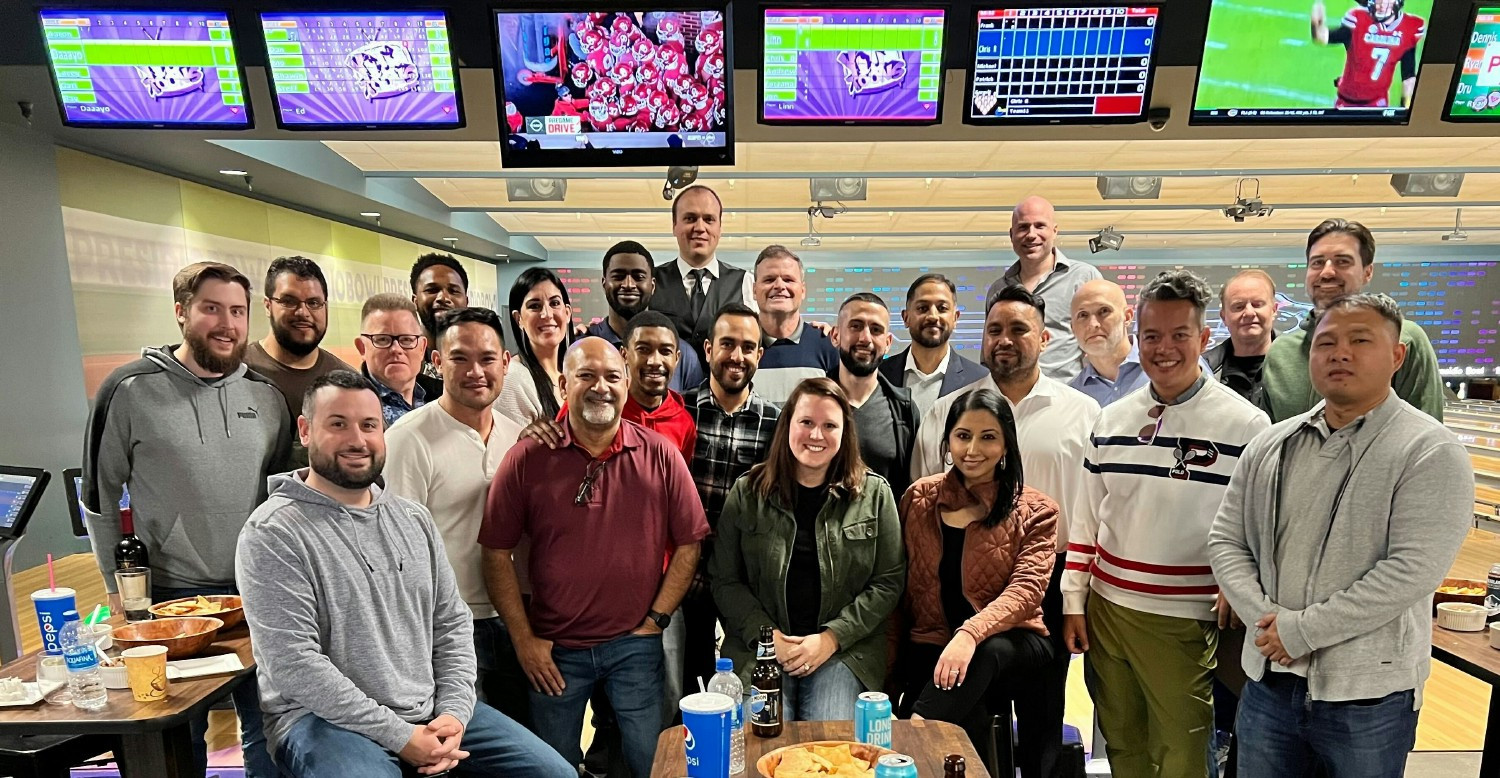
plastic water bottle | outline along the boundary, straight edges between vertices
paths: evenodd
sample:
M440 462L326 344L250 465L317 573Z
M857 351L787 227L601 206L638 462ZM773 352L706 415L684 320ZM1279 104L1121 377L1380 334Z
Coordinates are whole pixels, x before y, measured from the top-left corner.
M707 691L726 695L737 703L733 711L731 723L731 743L730 774L738 774L745 771L744 693L743 684L734 672L732 658L719 658L716 663L716 672L707 685Z
M73 704L79 708L92 711L103 709L107 703L107 691L103 684L98 655L94 645L80 637L80 618L76 609L64 612L64 625L59 634L59 640L68 672L68 682Z

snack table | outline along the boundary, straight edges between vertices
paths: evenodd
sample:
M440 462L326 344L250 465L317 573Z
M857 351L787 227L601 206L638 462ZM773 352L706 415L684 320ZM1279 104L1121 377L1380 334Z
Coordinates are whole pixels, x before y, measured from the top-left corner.
M153 703L137 703L129 690L110 690L108 705L100 711L84 711L69 704L57 705L44 701L25 707L0 707L0 735L54 735L109 734L120 736L120 747L115 755L125 778L175 778L192 775L193 766L189 722L229 695L254 665L248 628L244 624L222 632L202 655L237 653L246 670L240 673L170 681L167 700ZM0 677L18 677L28 682L36 680L37 651L0 668ZM110 623L121 624L124 620L116 616Z
M949 754L962 754L966 759L966 775L970 778L989 778L989 774L963 729L955 724L933 720L908 720L894 719L892 723L892 750L914 757L920 776L943 776L943 758ZM761 738L746 730L746 768L742 778L758 778L756 762L763 755L778 748L811 741L853 739L853 721L837 721L833 722L786 722L780 737L768 739ZM650 778L676 778L687 774L682 726L666 729L659 738Z

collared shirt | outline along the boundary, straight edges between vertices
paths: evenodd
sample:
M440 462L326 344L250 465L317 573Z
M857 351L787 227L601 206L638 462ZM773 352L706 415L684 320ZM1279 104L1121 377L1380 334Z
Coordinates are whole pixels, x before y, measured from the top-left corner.
M1139 347L1133 342L1129 353L1119 367L1119 371L1115 380L1110 380L1099 373L1085 356L1080 358L1081 370L1077 376L1069 382L1069 386L1080 391L1089 396L1103 407L1150 382L1140 363Z
M453 569L460 593L476 620L498 616L486 589L482 567L482 548L477 541L490 485L503 459L520 436L522 427L491 408L493 425L486 441L470 426L454 418L438 401L409 412L386 432L387 463L383 473L388 491L428 507L442 538L446 556Z
M1026 484L1051 497L1061 507L1062 515L1059 519L1057 549L1065 550L1067 541L1066 520L1080 495L1085 453L1091 431L1100 413L1100 406L1093 399L1057 380L1041 375L1029 393L1018 403L1009 403L1016 422ZM944 459L943 435L948 413L958 398L978 389L990 389L1004 396L992 375L963 389L940 398L926 414L919 425L912 465L912 480L943 472L949 468Z
M678 337L679 360L670 378L669 389L681 393L696 386L706 378L702 365L695 351L686 340ZM587 327L587 335L602 338L619 348L623 342L621 335L615 333L606 317Z
M808 378L825 377L837 369L839 362L838 352L827 335L809 325L805 317L789 338L775 338L764 349L756 374L756 391L765 399L780 406L787 400L798 383Z
M1086 262L1068 259L1061 250L1054 248L1054 268L1031 292L1044 300L1046 329L1050 334L1050 340L1039 356L1041 369L1047 376L1065 382L1072 380L1080 369L1078 362L1082 353L1072 333L1070 324L1072 299L1079 287L1089 281L1104 278L1098 270ZM986 296L987 300L1005 286L1021 284L1022 278L1021 262L1017 261L1008 268L1002 277L991 285Z
M479 542L489 549L512 550L525 538L530 540L529 569L532 593L529 615L535 635L573 649L589 648L629 633L644 621L663 580L662 551L701 541L710 532L691 475L679 451L662 435L649 434L633 422L622 421L609 449L596 458L573 439L570 422L563 421L563 443L555 450L528 438L517 443L503 461L490 490Z
M754 298L753 289L755 279L753 270L747 269L745 273L741 291L742 302L758 312L758 306ZM679 256L675 261L683 280L684 289L690 301L694 290L694 279L689 274L699 268L694 268ZM721 266L716 253L702 269L707 270L709 274L703 280L703 290L706 294L721 274Z
M943 382L946 376L953 353L950 347L945 350L943 358L932 373L923 373L918 366L912 350L908 349L904 372L904 387L910 391L919 414L925 414L939 398Z
M713 395L709 381L686 393L684 403L697 424L696 448L690 463L692 474L711 526L716 526L728 493L736 480L757 463L766 460L779 416L779 409L752 391L740 408L732 413L726 413Z
M413 389L412 401L408 403L404 396L375 379L369 371L367 365L361 364L361 373L370 383L380 400L385 426L388 428L407 413L426 404L426 394L421 384L414 384Z

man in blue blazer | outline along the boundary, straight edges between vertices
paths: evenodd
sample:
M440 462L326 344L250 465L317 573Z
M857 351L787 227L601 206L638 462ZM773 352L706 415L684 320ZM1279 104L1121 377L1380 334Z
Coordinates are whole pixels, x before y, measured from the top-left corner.
M910 391L920 418L940 398L985 378L989 374L986 369L956 353L949 343L959 317L955 284L941 273L929 273L917 277L909 289L901 316L910 334L911 346L885 359L878 369L887 380Z

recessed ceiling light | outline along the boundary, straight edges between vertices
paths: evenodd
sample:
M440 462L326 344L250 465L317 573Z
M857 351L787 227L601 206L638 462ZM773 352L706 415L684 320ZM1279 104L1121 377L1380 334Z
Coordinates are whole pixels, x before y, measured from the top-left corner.
M494 254L496 257L503 258L508 257L508 254L504 253L498 253L498 252Z
M449 242L455 242L459 239L456 237L443 237L442 240Z
M240 169L220 169L219 173L223 175L234 176L242 176L249 175L247 171Z
M365 212L360 212L361 217L373 218L377 218L381 216L380 212L367 211Z

